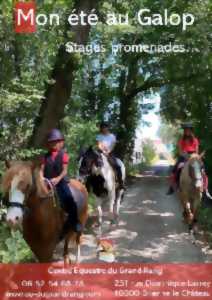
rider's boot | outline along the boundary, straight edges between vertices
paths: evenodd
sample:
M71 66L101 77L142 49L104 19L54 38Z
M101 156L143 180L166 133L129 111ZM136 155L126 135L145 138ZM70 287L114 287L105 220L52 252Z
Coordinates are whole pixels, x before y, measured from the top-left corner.
M168 191L167 191L166 195L171 195L175 193L173 192L175 192L173 187L171 186L170 186Z
M126 187L122 179L122 175L121 177L117 176L118 178L117 177L118 181L119 189L127 190L126 189Z
M78 234L81 234L83 230L83 228L82 224L78 221L74 223L72 220L72 218L68 217L68 218L65 223L63 227L62 231L59 237L59 240L61 240L67 235L70 230L72 230Z

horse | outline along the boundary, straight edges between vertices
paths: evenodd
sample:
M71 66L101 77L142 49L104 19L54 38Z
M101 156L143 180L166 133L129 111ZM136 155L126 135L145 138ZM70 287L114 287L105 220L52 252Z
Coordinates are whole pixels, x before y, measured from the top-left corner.
M197 214L199 206L200 208L203 193L204 191L204 181L202 169L202 156L197 154L192 154L188 160L185 163L184 167L183 167L180 175L179 190L179 196L184 210L183 215L185 219L189 226L189 229L192 230L194 224L197 219Z
M96 206L98 217L98 222L101 229L103 218L103 214L102 210L103 204L105 200L109 201L109 214L112 222L116 222L118 220L120 207L124 194L124 189L119 187L116 181L116 177L115 172L113 168L110 164L108 160L106 155L102 152L89 147L84 153L81 157L79 163L79 180L82 180L86 185L88 191L92 191L94 193L96 200ZM122 161L117 158L118 163L121 168L123 182L125 181L126 175L125 167Z
M18 162L13 162L7 163L7 169L2 182L3 191L5 195L8 208L6 218L6 222L12 227L21 227L23 231L23 237L37 258L39 262L50 262L53 257L53 253L57 245L60 241L60 235L67 217L67 215L60 205L54 188L49 181L41 177L40 167L32 162L16 161ZM74 201L81 202L80 207L78 207L79 219L84 227L88 217L88 194L84 185L80 182L74 179L70 180L70 187L75 193ZM63 253L64 263L69 263L69 252L68 248L70 242L76 242L76 261L80 260L80 235L71 230L65 236L64 249Z

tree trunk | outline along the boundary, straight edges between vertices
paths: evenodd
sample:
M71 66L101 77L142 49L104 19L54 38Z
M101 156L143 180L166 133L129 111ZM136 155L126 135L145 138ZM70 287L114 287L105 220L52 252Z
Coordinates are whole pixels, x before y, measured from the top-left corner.
M63 116L65 107L70 97L71 93L73 80L74 76L74 72L77 68L77 63L75 53L71 54L66 51L64 45L60 47L58 52L54 68L51 75L51 80L54 84L50 83L47 86L43 101L38 115L35 121L35 124L32 136L29 142L29 147L42 147L45 141L46 135L49 131L51 129L59 126L59 122ZM89 25L85 26L79 25L77 26L73 26L71 30L73 34L72 42L79 44L86 44L89 36L90 29ZM82 12L89 14L92 10L96 8L99 1L95 0L79 0L75 2L74 8L76 13ZM68 29L67 28L65 33L67 41L68 40L67 33Z
M130 159L132 155L134 147L134 141L137 124L138 118L138 100L134 97L129 96L131 90L135 88L136 84L136 78L138 74L138 66L137 57L127 60L124 55L122 60L127 62L127 67L128 71L123 71L120 77L119 90L120 111L119 116L119 121L117 133L118 139L118 143L115 149L118 157L122 159Z
M135 98L131 98L130 100L128 97L123 96L120 100L120 113L119 118L118 139L118 143L115 150L116 150L117 156L121 158L122 159L129 159L131 158L134 147L134 140L136 127L137 125L137 121L135 107L137 107Z

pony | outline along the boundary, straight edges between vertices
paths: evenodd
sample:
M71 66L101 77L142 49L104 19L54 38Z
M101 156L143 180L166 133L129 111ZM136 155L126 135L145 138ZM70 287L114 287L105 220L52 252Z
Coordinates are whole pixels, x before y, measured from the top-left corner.
M194 224L197 219L197 214L199 206L200 208L203 193L204 191L204 181L202 169L202 156L197 154L192 154L188 160L185 163L184 167L183 167L180 175L179 190L179 196L184 210L183 215L186 221L189 225L189 229L191 230Z
M12 227L21 227L23 231L23 237L39 261L40 262L48 262L52 260L53 254L57 244L60 242L60 235L67 215L60 205L53 186L48 181L41 177L40 168L39 166L32 162L16 161L18 162L7 162L7 169L2 181L3 192L4 192L8 208L6 218L6 222ZM79 195L73 198L77 204L81 201L81 203L78 207L79 219L84 227L88 217L88 194L84 185L80 182L76 180L70 180L70 188L75 191L74 195ZM76 243L76 260L80 261L80 234L77 234L70 229L68 233L65 237L63 256L65 263L69 263L69 252L68 248L71 241Z
M105 198L109 204L109 215L112 223L118 221L120 207L124 194L124 189L119 187L116 181L116 176L113 168L110 164L106 156L103 152L95 150L90 146L84 153L81 157L79 161L79 180L82 180L86 185L88 191L92 191L94 193L96 200L96 206L98 217L98 222L101 228L103 213L102 209ZM125 167L122 161L118 159L117 160L121 168L123 182L125 181L126 175Z

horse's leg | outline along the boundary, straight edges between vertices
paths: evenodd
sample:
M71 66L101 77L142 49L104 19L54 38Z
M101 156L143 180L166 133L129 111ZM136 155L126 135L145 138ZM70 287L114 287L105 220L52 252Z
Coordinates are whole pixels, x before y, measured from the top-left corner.
M68 250L69 243L69 239L67 236L65 239L64 247L63 256L64 260L64 264L69 264L70 263L70 259L68 253L69 255Z
M197 194L193 200L192 211L193 211L194 221L193 219L194 223L197 222L197 218L198 210L200 206L202 197L202 193L200 191L199 194Z
M114 207L116 198L116 194L115 187L111 189L111 191L110 189L108 193L109 199L109 216L112 222L114 218Z
M76 263L79 263L81 258L81 254L80 241L81 234L77 234L76 237L76 249L77 247L76 252Z
M103 214L101 205L98 205L97 208L98 213L98 217L99 231L99 236L103 235L102 234L102 228L103 218Z
M186 205L186 209L188 220L189 225L191 225L193 221L193 217L194 218L191 206L191 202L189 201L187 201Z
M185 193L181 187L179 194L180 201L183 209L183 213L182 213L184 221L187 222L188 222L187 218L189 217L190 211L190 204L188 200L188 196L186 192Z
M102 226L103 218L103 214L101 205L98 205L97 207L98 217L98 221L100 226Z
M119 215L120 208L122 197L123 199L124 190L122 189L118 191L116 202L115 206L115 210L114 211L116 219L118 219Z
M68 264L72 262L71 261L69 255L69 245L71 241L75 242L76 240L76 233L70 230L70 231L67 235L65 239L64 248L63 254L64 260L64 264Z

